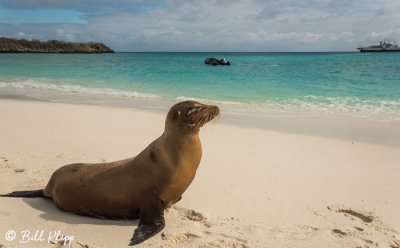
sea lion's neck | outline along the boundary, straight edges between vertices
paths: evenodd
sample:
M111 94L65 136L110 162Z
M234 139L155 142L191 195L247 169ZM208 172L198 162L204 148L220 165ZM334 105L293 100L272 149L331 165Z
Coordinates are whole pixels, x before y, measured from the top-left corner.
M191 163L196 169L200 161L202 153L202 148L200 140L198 133L174 133L164 132L162 136L163 143L166 149L171 150L177 157L175 158L179 161L185 160L187 162Z
M178 149L182 149L189 148L193 146L195 148L201 148L201 144L200 140L199 135L198 133L194 134L187 134L178 133L180 134L164 132L162 136L162 138L167 145Z
M202 154L202 150L200 140L198 133L189 135L180 133L171 134L169 133L164 133L159 140L165 150L168 154L167 158L168 160L167 166L168 170L169 180L160 190L160 198L165 204L165 206L169 206L173 202L177 200L184 192L193 180L200 162Z

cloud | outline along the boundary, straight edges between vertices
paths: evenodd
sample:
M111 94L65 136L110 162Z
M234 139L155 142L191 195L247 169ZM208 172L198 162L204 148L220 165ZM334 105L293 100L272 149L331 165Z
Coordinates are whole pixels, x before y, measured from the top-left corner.
M357 0L353 1L335 0L305 0L301 1L289 0L205 0L201 1L183 0L146 1L142 0L133 1L81 0L58 1L41 0L0 0L0 6L17 11L56 8L80 12L83 23L36 23L12 24L0 20L0 28L2 35L16 37L20 31L38 39L61 39L79 41L98 41L103 42L118 51L285 51L355 51L358 44L369 39L375 42L387 35L392 39L400 40L399 24L395 22L400 14L399 3L395 0Z
M67 32L60 28L59 27L56 31L57 36L64 40L70 41L74 41L75 39L75 35L71 33L67 33Z
M23 33L25 32L19 32L18 31L17 36L19 39L24 39L31 40L33 36L34 35Z

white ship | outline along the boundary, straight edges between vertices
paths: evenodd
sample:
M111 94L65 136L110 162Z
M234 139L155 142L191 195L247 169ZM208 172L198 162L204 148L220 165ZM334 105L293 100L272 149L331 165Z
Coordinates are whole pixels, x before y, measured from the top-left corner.
M383 42L381 41L379 45L373 45L365 47L360 46L362 47L356 48L362 52L400 52L400 48L397 44L393 44L388 42Z

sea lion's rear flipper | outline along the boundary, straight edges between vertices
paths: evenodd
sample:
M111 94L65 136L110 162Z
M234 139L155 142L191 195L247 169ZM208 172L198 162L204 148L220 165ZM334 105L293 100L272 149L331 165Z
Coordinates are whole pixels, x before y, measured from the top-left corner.
M165 227L164 212L162 203L159 199L155 197L151 199L146 199L142 204L140 210L140 219L139 226L135 230L133 236L129 245L132 246L141 243L146 240L153 236L159 232Z
M41 190L23 191L14 191L14 192L3 195L0 195L2 197L25 197L29 198L40 197L47 197L44 194L43 189L39 189Z

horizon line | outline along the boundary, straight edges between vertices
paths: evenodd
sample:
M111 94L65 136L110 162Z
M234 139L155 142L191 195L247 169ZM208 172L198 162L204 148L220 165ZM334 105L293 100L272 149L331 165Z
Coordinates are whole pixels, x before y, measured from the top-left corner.
M360 53L359 51L355 50L351 51L115 51L115 53Z

